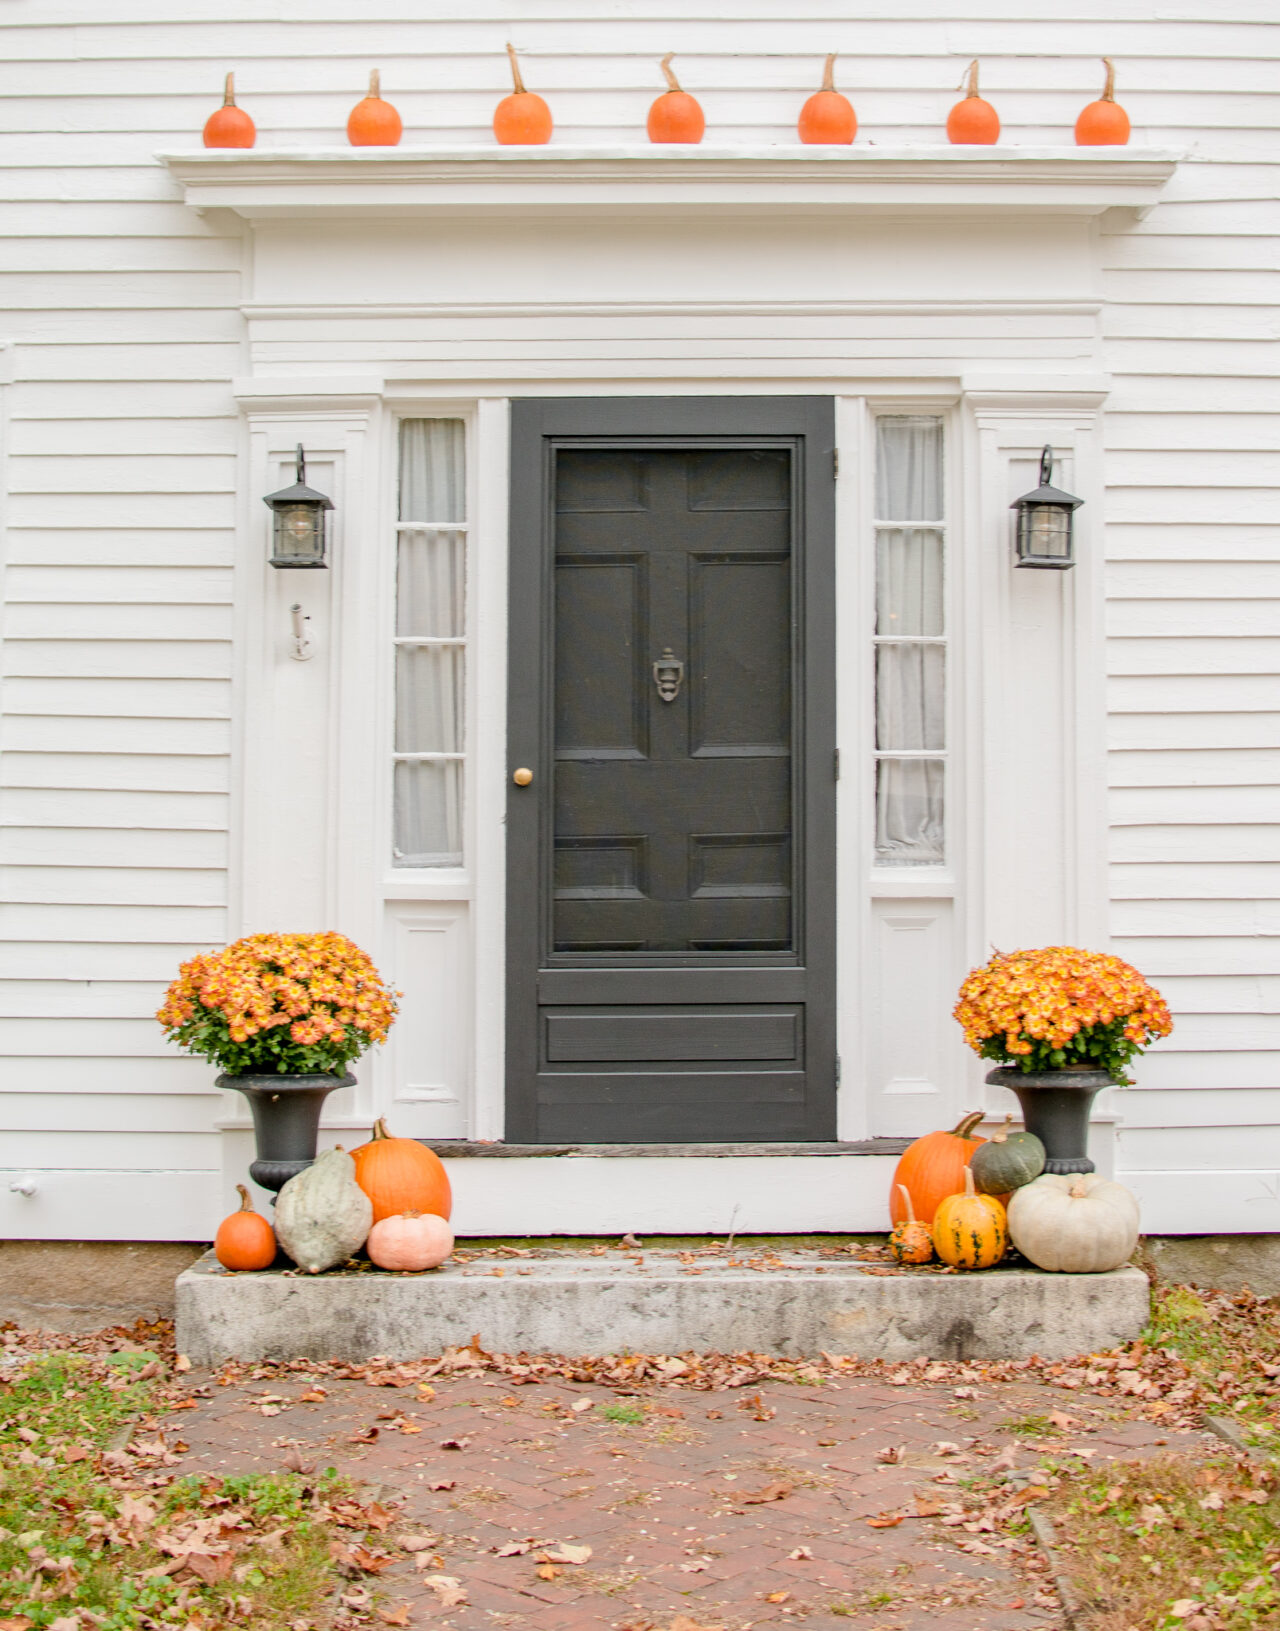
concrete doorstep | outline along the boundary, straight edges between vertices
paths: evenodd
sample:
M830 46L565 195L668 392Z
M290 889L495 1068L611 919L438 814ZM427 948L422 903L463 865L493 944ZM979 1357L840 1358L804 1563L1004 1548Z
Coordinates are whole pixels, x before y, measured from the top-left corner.
M622 1255L549 1250L514 1259L497 1248L419 1275L340 1270L313 1276L275 1269L252 1274L228 1274L209 1252L177 1278L177 1346L196 1365L214 1365L226 1360L417 1358L479 1338L486 1350L599 1356L613 1353L752 1352L798 1357L829 1354L889 1360L1057 1358L1110 1348L1139 1336L1150 1315L1147 1276L1132 1266L1104 1274L1047 1274L1024 1266L958 1274L885 1271L798 1250L758 1257L728 1254L723 1258L644 1248Z

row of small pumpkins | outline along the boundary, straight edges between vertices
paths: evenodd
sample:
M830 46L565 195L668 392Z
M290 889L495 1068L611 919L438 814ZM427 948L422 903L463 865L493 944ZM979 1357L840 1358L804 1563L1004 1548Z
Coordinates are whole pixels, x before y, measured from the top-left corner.
M453 1251L450 1183L440 1158L416 1140L392 1137L379 1119L369 1141L349 1154L339 1147L321 1153L311 1165L284 1183L275 1206L275 1227L253 1209L247 1188L238 1184L242 1207L223 1221L215 1237L214 1252L222 1266L239 1272L270 1268L281 1248L298 1267L315 1274L343 1262L364 1247L374 1265L392 1271L418 1271L438 1267Z
M1045 1173L1046 1153L1042 1141L1031 1132L1010 1130L1011 1116L989 1142L972 1134L983 1115L972 1111L951 1132L935 1131L916 1140L899 1160L891 1193L891 1253L900 1263L921 1264L936 1256L945 1263L963 1269L988 1269L1003 1260L1010 1243L1032 1264L1047 1271L1075 1273L1105 1272L1126 1263L1138 1242L1139 1220L1138 1200L1126 1187L1093 1174L1058 1175Z
M545 145L551 138L554 120L545 98L526 89L514 48L508 45L514 90L496 108L492 126L499 145ZM804 144L845 145L853 142L858 126L853 104L834 87L835 52L827 57L821 87L803 105L797 124L799 139ZM706 131L705 114L696 98L682 89L670 65L675 53L669 53L660 64L669 89L653 102L646 121L649 140L657 144L698 144ZM992 145L999 139L1000 122L996 109L978 93L978 62L973 61L966 72L965 96L950 112L945 129L953 145ZM369 94L354 107L347 121L348 139L353 146L396 146L404 130L398 110L381 96L379 70L371 72ZM1126 145L1131 130L1127 114L1114 100L1114 69L1109 59L1103 59L1107 73L1102 97L1085 107L1075 124L1076 145ZM223 105L205 123L203 138L205 147L251 148L257 133L251 117L234 103L234 75L227 74Z

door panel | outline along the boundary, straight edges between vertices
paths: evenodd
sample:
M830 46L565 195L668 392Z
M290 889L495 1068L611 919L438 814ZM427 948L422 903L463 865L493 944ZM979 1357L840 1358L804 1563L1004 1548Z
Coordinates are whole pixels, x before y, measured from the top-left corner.
M810 1139L834 1136L833 805L831 403L821 398L518 402L513 408L510 763L534 769L533 785L511 791L508 813L508 1137L532 1140ZM586 976L591 995L573 996L575 973Z

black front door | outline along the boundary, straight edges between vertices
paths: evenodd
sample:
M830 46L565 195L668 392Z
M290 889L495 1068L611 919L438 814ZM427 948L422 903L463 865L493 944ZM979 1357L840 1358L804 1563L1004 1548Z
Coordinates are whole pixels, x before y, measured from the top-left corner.
M832 402L822 398L524 400L513 405L508 830L507 1139L531 1142L797 1141L834 1138L834 683Z

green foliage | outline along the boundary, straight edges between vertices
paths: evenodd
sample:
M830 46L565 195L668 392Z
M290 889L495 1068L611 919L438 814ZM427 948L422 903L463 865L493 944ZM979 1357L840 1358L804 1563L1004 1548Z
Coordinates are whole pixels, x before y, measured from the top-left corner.
M643 1408L638 1405L622 1403L613 1403L603 1408L600 1415L613 1422L633 1425L642 1423L646 1417Z
M193 1053L201 1055L229 1075L260 1074L341 1074L369 1046L369 1037L349 1024L339 1036L328 1036L311 1043L294 1042L287 1025L262 1031L242 1041L233 1039L220 1011L198 1008L189 1021L170 1030L170 1038Z
M1047 1040L1020 1033L1019 1040L1030 1044L1031 1052L1017 1055L1008 1052L1006 1033L998 1033L983 1040L977 1050L980 1056L1007 1067L1016 1066L1024 1072L1036 1072L1062 1068L1106 1071L1119 1086L1131 1083L1126 1067L1144 1046L1125 1036L1126 1018L1120 1017L1108 1023L1100 1023L1083 1028L1062 1047L1055 1047Z

